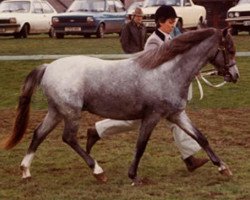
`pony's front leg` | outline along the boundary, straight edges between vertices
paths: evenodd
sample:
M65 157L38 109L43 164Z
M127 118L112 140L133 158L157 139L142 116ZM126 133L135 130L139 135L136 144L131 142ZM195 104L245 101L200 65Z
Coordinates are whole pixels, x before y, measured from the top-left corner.
M186 115L185 111L184 111L179 114L174 116L169 119L172 122L176 124L181 128L189 135L195 140L199 143L199 144L205 151L209 157L213 164L219 167L219 169L218 169L220 173L227 176L231 176L233 174L232 173L227 165L222 161L220 159L214 152L211 148L207 139L192 123L188 116Z
M136 146L136 150L134 158L130 167L129 170L128 174L129 178L131 178L133 182L132 185L139 185L143 184L143 180L138 177L137 176L137 171L140 160L145 150L147 143L154 128L156 126L160 119L160 115L156 113L155 113L145 117L142 121Z

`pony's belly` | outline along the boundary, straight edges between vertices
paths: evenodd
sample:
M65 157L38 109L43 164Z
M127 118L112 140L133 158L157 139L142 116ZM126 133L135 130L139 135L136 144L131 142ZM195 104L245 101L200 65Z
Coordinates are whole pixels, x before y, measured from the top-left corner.
M101 116L101 117L114 119L121 120L130 120L141 119L142 117L142 110L139 110L131 109L131 107L125 107L115 108L111 106L109 106L109 110L107 107L103 106L100 107L96 106L93 107L91 106L87 107L86 107L82 110L85 110L91 113Z

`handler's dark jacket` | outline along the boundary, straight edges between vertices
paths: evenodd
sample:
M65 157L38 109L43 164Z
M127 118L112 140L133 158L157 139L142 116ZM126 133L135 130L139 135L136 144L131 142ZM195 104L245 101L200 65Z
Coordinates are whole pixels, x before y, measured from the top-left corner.
M126 53L135 53L143 50L146 42L147 37L146 36L146 27L142 24L141 24L138 26L132 19L131 21L123 26L121 33L120 41L122 46L123 51Z

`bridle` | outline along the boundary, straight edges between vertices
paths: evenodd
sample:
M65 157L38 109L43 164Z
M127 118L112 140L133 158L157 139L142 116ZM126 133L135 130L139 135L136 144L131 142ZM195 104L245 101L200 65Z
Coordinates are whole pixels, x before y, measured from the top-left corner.
M211 75L227 76L231 76L229 72L229 69L234 66L236 65L236 63L235 61L230 63L228 52L226 49L226 46L224 41L221 41L221 43L218 48L216 52L216 53L211 60L210 59L211 64L215 65L217 57L220 53L222 53L224 61L224 66L223 68L221 67L216 70L210 70L202 72L197 76L196 75L196 79L200 93L200 101L203 97L203 95L204 95L202 86L199 80L200 77L206 84L207 85L214 88L218 88L221 87L226 84L226 81L223 82L216 85L207 80L204 76Z
M228 52L227 53L225 45L220 45L217 50L215 55L211 61L211 63L215 63L215 61L217 57L220 54L218 53L222 53L224 61L224 66L221 70L221 67L218 71L218 75L223 76L230 74L228 72L230 68L236 65L236 62L235 61L230 64Z

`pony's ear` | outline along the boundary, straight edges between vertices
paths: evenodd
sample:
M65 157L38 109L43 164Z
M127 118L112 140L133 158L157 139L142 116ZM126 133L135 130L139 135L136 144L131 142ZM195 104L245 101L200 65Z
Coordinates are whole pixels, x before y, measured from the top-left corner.
M231 34L231 28L229 27L227 27L223 29L222 32L223 37L225 37L229 34Z

